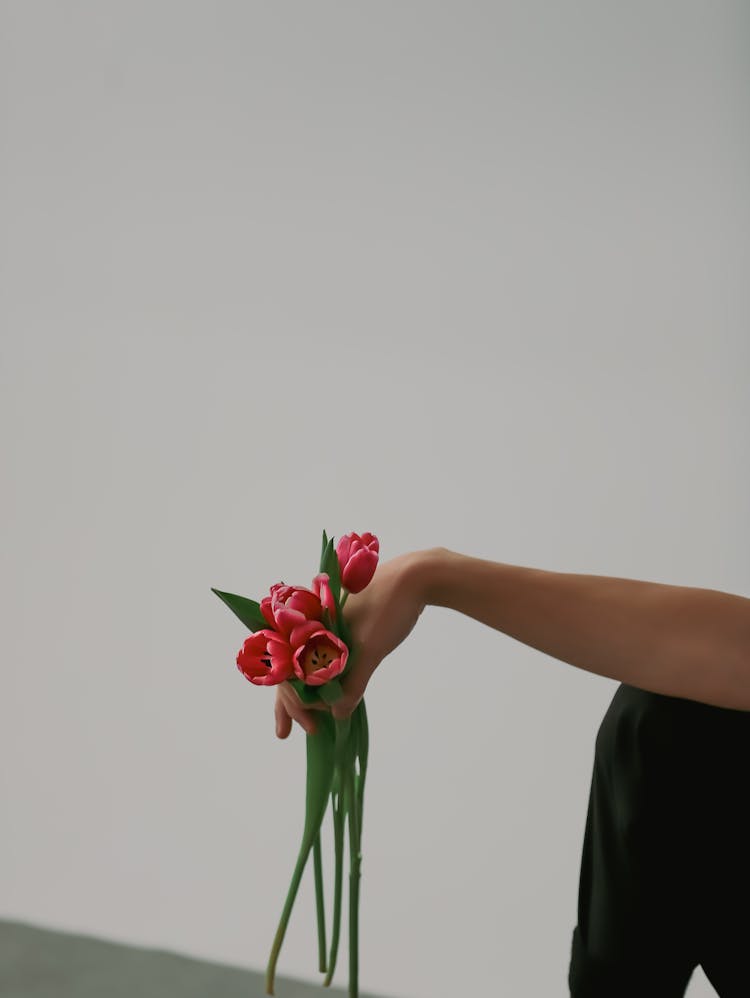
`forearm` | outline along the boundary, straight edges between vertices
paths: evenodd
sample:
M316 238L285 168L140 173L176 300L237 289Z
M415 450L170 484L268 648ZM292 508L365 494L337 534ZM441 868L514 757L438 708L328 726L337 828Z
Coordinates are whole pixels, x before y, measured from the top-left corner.
M716 590L676 586L624 578L547 571L480 559L437 547L420 553L419 563L425 604L452 608L568 664L650 691L734 709L750 710L750 599Z

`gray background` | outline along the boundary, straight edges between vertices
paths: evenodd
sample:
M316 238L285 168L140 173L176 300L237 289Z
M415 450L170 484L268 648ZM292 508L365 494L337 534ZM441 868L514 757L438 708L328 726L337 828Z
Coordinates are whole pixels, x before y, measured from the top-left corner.
M20 2L0 6L2 261L3 626L1 910L5 916L262 969L265 965L302 832L305 741L298 726L285 743L273 735L273 693L245 682L233 661L247 632L210 591L211 586L260 598L276 580L308 585L317 570L321 532L375 531L383 558L438 544L481 557L551 569L635 577L749 594L747 453L750 188L748 5L738 2L534 3ZM564 995L595 733L617 683L567 666L448 609L428 608L414 633L378 670L367 693L372 739L362 847L361 987L398 998L445 998L459 994ZM313 875L307 871L282 952L279 973L317 981ZM714 993L698 970L688 991L692 998ZM345 945L334 984L346 982Z

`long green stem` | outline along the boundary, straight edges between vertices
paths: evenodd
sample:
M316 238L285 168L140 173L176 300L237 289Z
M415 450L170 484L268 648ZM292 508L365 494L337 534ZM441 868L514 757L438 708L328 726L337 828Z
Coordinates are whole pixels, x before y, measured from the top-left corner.
M359 749L360 720L361 716L358 711L352 716L353 721L351 742L345 774L346 783L347 815L349 827L350 879L349 902L349 998L358 998L358 957L359 953L358 938L359 890L361 858L360 824L359 815L360 810L355 777L355 762Z
M363 826L363 813L364 789L369 749L369 729L364 698L362 699L356 708L359 724L359 742L358 747L359 769L359 778L357 782L358 796L358 807L360 839L361 846L361 834Z
M339 944L343 879L344 827L347 813L346 774L351 752L351 741L353 730L351 717L335 720L335 767L333 785L335 789L334 814L335 855L336 869L334 891L334 909L331 948L328 973L324 981L324 986L329 986L334 973Z
M361 842L364 786L367 764L369 735L364 700L349 717L339 720L324 712L320 716L320 729L316 736L307 736L307 787L305 825L301 847L270 956L266 974L266 994L273 995L276 964L303 872L311 849L314 854L320 971L326 972L325 945L325 924L321 840L321 827L330 795L333 805L335 857L334 911L330 954L325 985L329 985L334 973L340 934L343 870L344 828L348 823L350 866L349 904L349 983L348 998L358 998L359 898L361 871Z
M332 933L327 975L323 982L324 986L329 987L335 970L339 943L341 919L343 875L343 856L345 820L344 800L341 783L341 766L337 765L332 793L334 834L335 864L334 903L332 923Z
M332 785L335 757L335 735L332 718L321 712L318 733L307 736L307 769L305 822L302 841L292 879L272 947L266 972L265 986L267 995L273 995L276 964L307 859L320 830Z
M320 830L318 830L313 846L314 869L318 933L318 948L319 968L320 972L326 972L326 943L325 920L324 888L323 883L322 862Z
M272 947L266 972L265 986L267 995L274 995L274 983L276 966L288 923L304 869L312 844L312 838L305 836L301 846L289 889Z

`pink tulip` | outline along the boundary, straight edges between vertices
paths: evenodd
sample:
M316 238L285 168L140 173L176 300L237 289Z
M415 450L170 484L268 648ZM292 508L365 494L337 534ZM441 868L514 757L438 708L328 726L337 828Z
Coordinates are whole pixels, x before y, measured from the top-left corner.
M318 624L313 627L314 622L309 622L292 633L294 651L292 661L295 674L308 685L317 686L323 685L343 672L347 662L349 652L347 646L333 633Z
M236 657L236 663L239 670L249 681L257 685L274 685L292 678L295 673L293 661L293 648L285 638L277 630L264 629L253 633L247 637Z
M307 620L322 621L323 605L319 593L321 586L314 592L305 588L275 583L270 590L270 594L260 601L260 610L270 627L288 637L292 629Z
M352 593L358 593L368 585L374 574L377 566L379 555L379 542L376 536L369 532L365 532L361 536L353 532L341 537L336 547L340 567L342 586Z
M312 584L314 594L318 597L324 610L328 610L332 622L336 622L336 608L330 584L328 573L320 573L314 577Z

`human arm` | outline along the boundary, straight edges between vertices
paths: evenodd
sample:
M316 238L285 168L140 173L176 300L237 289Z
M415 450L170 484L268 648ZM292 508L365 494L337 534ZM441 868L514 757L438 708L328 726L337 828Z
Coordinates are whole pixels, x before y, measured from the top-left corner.
M550 571L475 558L442 547L421 552L418 569L426 604L454 609L568 664L648 691L740 710L750 710L750 598L710 589L680 586L616 577Z
M557 572L491 561L437 547L401 555L379 565L371 582L361 593L349 595L343 611L358 644L353 670L342 681L346 696L333 710L345 717L354 710L378 664L409 634L426 605L454 609L570 665L652 692L750 712L750 599L716 590L597 575ZM291 685L283 682L278 688L275 709L277 736L287 738L294 719L306 730L314 730L314 709L328 709L325 704L304 706Z

